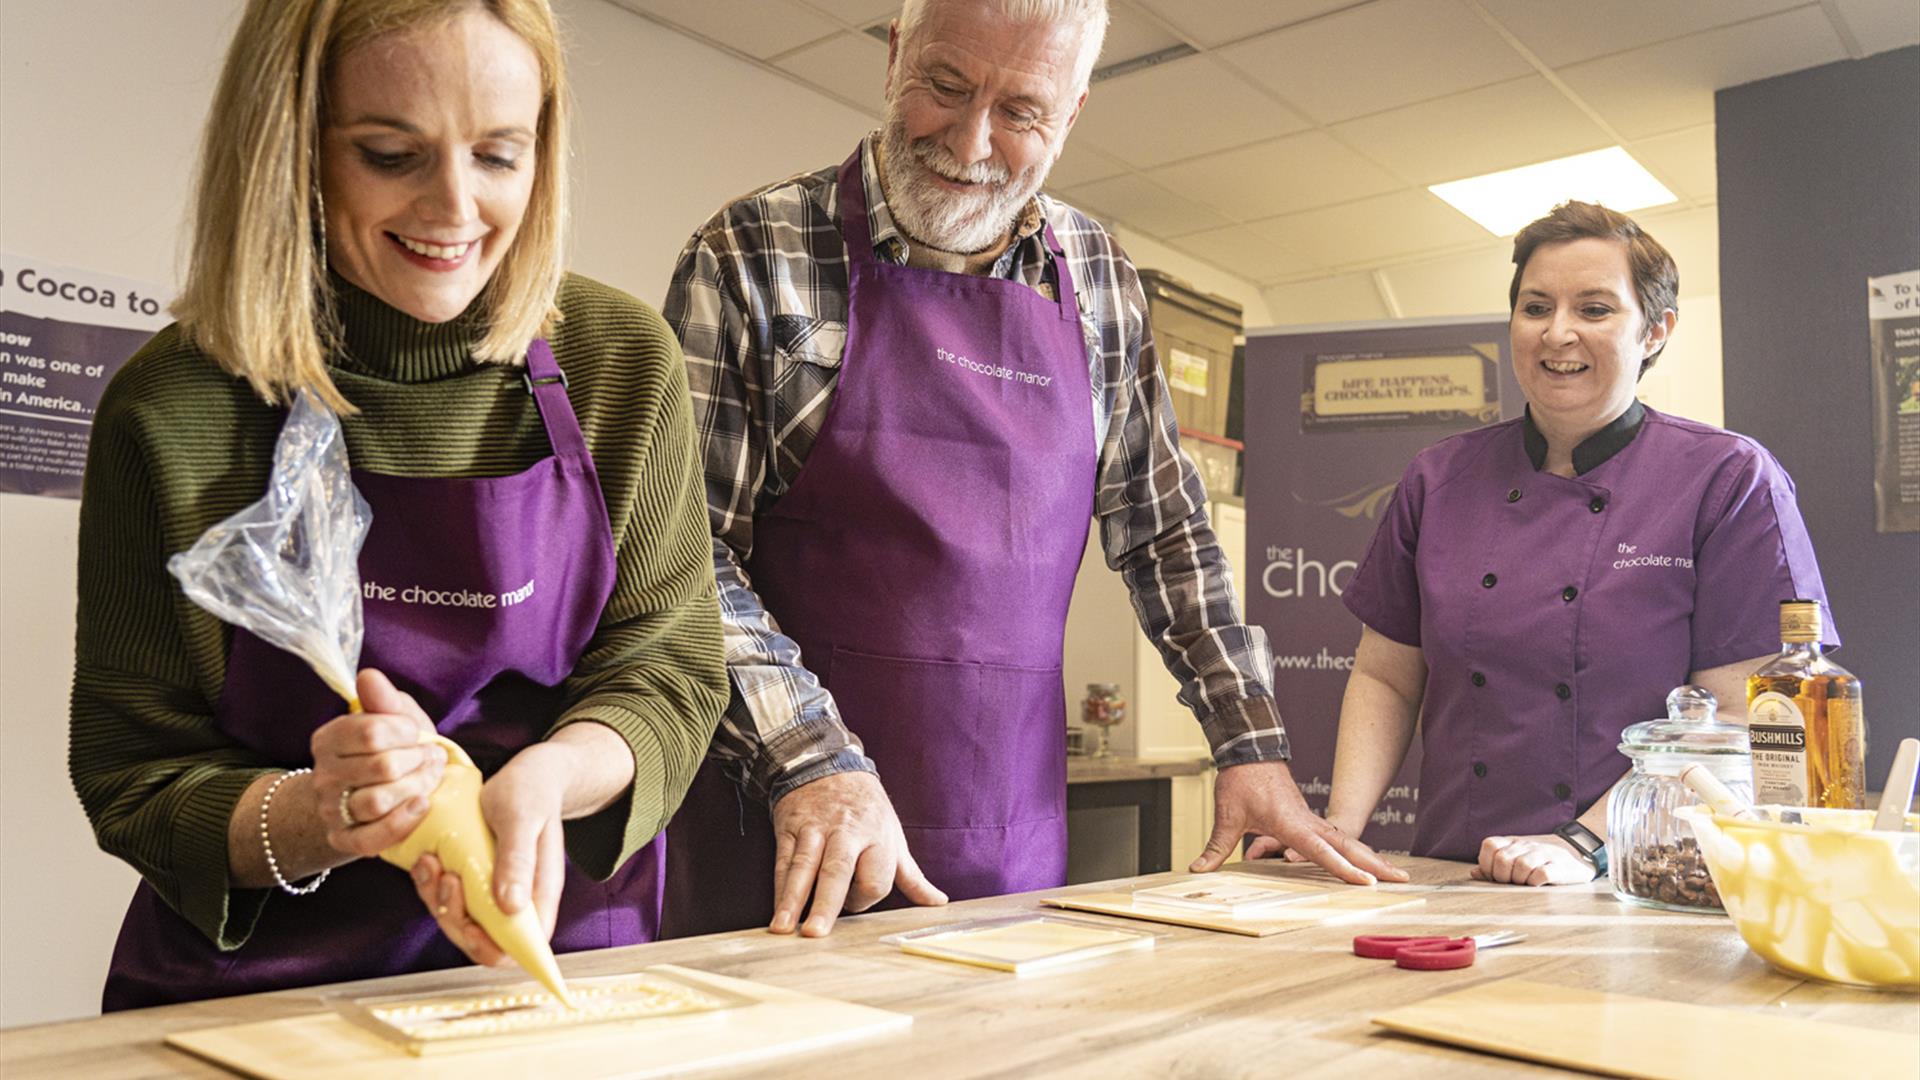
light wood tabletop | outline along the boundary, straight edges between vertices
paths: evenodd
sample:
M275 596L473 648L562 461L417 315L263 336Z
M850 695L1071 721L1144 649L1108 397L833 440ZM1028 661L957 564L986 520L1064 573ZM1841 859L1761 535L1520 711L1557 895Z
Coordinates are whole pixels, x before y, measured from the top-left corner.
M1210 771L1214 766L1210 758L1203 756L1168 758L1108 757L1102 758L1068 756L1067 761L1068 784L1145 780L1199 775Z
M1920 997L1825 986L1776 972L1748 951L1726 918L1636 909L1616 902L1602 884L1538 889L1473 883L1466 864L1397 857L1413 877L1427 903L1343 925L1316 927L1260 939L1130 921L1161 934L1153 950L1026 978L904 954L877 940L886 934L963 919L1038 910L1038 893L965 902L945 908L883 912L844 920L828 939L801 939L751 931L562 957L568 976L612 974L667 962L910 1014L914 1025L904 1032L714 1075L763 1078L809 1076L927 1080L938 1077L1440 1077L1557 1071L1388 1033L1369 1022L1382 1012L1495 979L1519 977L1538 982L1920 1035ZM210 1001L0 1032L0 1075L9 1078L225 1076L226 1072L160 1044L167 1033L320 1011L319 988ZM1355 933L1483 933L1503 928L1528 934L1525 942L1484 952L1470 969L1414 972L1351 955ZM370 994L467 987L500 974L466 969L323 988ZM1312 877L1310 869L1263 863L1234 866L1236 871ZM1111 890L1105 883L1050 892ZM1127 884L1165 880L1179 875L1151 875Z

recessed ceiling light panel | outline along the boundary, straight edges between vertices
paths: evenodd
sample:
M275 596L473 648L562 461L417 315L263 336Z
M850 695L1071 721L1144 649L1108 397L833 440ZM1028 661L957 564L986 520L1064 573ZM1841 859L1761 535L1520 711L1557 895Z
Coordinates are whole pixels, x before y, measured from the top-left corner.
M1676 197L1619 145L1609 148L1432 186L1428 190L1497 236L1510 236L1560 203L1573 199L1598 203L1623 213L1678 201Z

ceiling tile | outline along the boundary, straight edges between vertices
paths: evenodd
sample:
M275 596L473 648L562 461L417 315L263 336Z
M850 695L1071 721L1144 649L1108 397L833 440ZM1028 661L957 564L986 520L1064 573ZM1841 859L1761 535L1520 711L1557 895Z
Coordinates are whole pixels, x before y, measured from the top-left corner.
M634 11L657 16L681 28L763 60L830 35L841 28L837 23L792 0L616 0L620 5Z
M1351 4L1354 0L1209 0L1201 4L1190 0L1134 0L1139 4L1154 11L1199 45L1210 47L1237 41L1274 28L1299 22Z
M1630 154L1682 197L1699 198L1713 196L1717 186L1715 127L1710 124L1630 143L1626 147Z
M1048 176L1047 186L1051 190L1081 185L1127 172L1127 165L1075 140L1070 134L1063 155L1057 160Z
M1180 39L1162 27L1157 21L1124 3L1115 2L1110 5L1110 22L1098 65L1104 66L1141 57L1180 44Z
M1911 0L1829 0L1859 44L1863 56L1920 43L1920 7Z
M1201 201L1237 220L1249 220L1274 216L1394 190L1405 184L1321 131L1309 131L1247 147L1183 161L1151 171L1151 177L1178 193Z
M1533 0L1481 0L1487 10L1550 67L1556 68L1596 57L1616 53L1799 6L1806 0L1716 0L1678 3L1643 0L1581 0L1578 18L1571 18L1565 6Z
M1380 113L1334 126L1332 131L1351 146L1412 182L1423 185L1459 179L1606 147L1613 142L1606 132L1542 77L1536 75Z
M1227 225L1227 219L1208 209L1180 198L1132 173L1079 186L1063 193L1065 201L1080 208L1116 219L1142 232L1161 238Z
M1263 289L1263 295L1275 325L1292 325L1377 320L1389 315L1369 274L1351 273L1331 277L1314 279Z
M801 0L807 5L856 28L862 28L897 16L902 6L900 0Z
M1260 141L1308 127L1305 120L1260 92L1204 54L1152 67L1097 84L1089 95L1072 137L1141 168L1213 151Z
M1411 190L1257 222L1261 231L1323 266L1358 266L1424 251L1487 240L1487 232L1427 192Z
M1342 120L1529 74L1531 66L1494 31L1462 5L1421 0L1380 0L1223 49L1220 55L1306 113L1324 123Z
M1624 138L1635 139L1714 121L1713 91L1842 59L1845 52L1820 6L1812 5L1789 12L1571 66L1559 73L1571 90L1601 114Z
M1290 250L1252 226L1234 225L1190 234L1168 242L1170 246L1252 282L1265 282L1313 270L1316 266L1312 261Z
M848 31L783 57L777 63L778 67L793 73L822 88L854 102L877 114L883 105L888 50L885 45L864 34Z

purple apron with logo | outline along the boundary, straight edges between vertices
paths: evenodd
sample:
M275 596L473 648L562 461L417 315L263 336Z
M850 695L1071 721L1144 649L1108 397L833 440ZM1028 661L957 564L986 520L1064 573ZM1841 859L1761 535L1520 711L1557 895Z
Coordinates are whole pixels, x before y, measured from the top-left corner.
M599 482L551 350L543 340L529 347L527 372L553 454L521 473L493 478L405 478L354 470L354 480L375 514L359 561L366 627L361 664L382 670L490 775L517 751L541 739L563 707L561 686L597 628L617 575L611 532ZM106 1011L451 967L469 962L441 933L403 870L375 858L339 866L317 892L303 897L271 894L247 943L224 954L144 882L138 887L116 944L102 1005ZM302 661L236 629L214 721L225 734L273 763L290 768L311 764L310 736L345 708ZM569 864L553 944L556 953L652 941L658 925L664 857L658 839L599 883Z
M747 568L757 593L833 697L879 771L915 858L930 880L956 900L1058 886L1066 868L1065 699L1060 675L1065 619L1091 516L1097 469L1086 346L1066 258L1050 226L1043 235L1055 270L1057 302L1020 282L889 264L875 259L858 152L838 174L839 217L849 256L849 322L844 357L826 422L791 490L756 520L754 553ZM709 762L670 828L668 888L663 937L763 926L771 919L773 839L767 812Z

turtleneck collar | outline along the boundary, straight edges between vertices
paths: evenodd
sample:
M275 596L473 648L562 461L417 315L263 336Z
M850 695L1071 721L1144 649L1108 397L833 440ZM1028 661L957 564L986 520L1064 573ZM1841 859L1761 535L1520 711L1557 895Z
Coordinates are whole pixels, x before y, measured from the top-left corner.
M393 382L425 382L458 374L473 368L472 348L483 328L478 297L464 313L440 325L420 321L335 275L330 276L344 339L344 354L333 358L336 367Z

